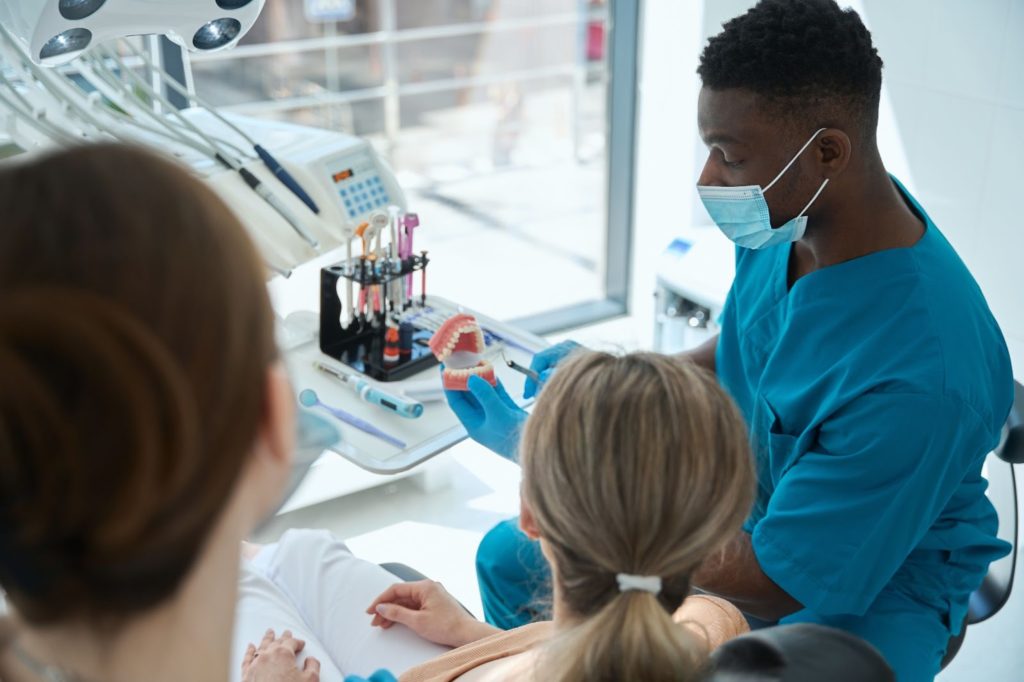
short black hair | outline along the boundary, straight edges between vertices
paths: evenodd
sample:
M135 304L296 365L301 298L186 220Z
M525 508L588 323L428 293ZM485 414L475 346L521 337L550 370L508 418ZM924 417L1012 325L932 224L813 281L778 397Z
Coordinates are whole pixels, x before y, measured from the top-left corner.
M818 122L806 121L813 125L830 123L827 119L849 120L859 125L862 136L873 141L877 122L883 64L859 15L852 9L841 9L834 0L762 0L747 12L725 23L721 32L710 39L702 54L697 71L705 87L715 90L734 88L746 89L766 99L788 118L804 120L815 117Z

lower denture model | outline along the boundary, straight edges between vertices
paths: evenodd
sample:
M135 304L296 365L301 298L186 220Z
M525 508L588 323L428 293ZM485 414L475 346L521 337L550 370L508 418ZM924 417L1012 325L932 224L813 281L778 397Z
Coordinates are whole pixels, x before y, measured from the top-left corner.
M476 319L471 315L460 313L446 320L429 341L429 346L432 352L445 367L442 374L442 382L445 389L452 390L466 391L468 382L470 376L479 376L493 386L497 384L493 366L481 356L485 350L485 343L482 331Z

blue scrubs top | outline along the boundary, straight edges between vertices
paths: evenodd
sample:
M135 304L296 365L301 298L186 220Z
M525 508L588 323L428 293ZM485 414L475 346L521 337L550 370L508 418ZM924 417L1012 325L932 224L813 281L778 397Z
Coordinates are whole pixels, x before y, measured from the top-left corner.
M720 381L736 400L748 422L758 470L757 500L745 527L764 573L805 607L782 622L819 622L851 631L875 645L892 664L900 682L932 680L951 633L960 632L970 594L980 584L990 562L1008 553L1010 546L996 538L997 519L980 472L984 458L995 447L1013 400L1012 372L1005 341L974 278L914 198L896 181L905 199L927 225L923 237L913 247L885 250L812 272L787 287L789 244L758 251L738 248L735 279L723 312L716 361Z

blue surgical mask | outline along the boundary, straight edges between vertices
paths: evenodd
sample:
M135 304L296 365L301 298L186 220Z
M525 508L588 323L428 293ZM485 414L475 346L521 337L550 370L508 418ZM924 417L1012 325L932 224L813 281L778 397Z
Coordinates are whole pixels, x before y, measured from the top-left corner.
M711 218L726 236L739 246L751 249L762 249L779 244L794 242L802 237L806 229L807 217L804 215L828 183L827 177L808 203L796 217L775 229L771 225L768 205L763 194L776 183L814 140L825 128L818 129L775 178L762 189L759 185L736 186L731 187L698 185L697 189L700 197Z

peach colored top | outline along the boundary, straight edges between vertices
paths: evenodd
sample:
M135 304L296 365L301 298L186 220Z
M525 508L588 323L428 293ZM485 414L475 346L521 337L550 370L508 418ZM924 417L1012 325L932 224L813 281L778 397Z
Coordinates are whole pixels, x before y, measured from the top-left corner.
M555 632L553 622L542 622L528 625L505 632L498 633L455 649L407 671L399 678L401 682L450 682L483 665L526 652L551 638ZM707 595L692 595L673 615L674 620L689 629L708 645L708 652L726 641L750 630L741 612L731 603L723 599Z

